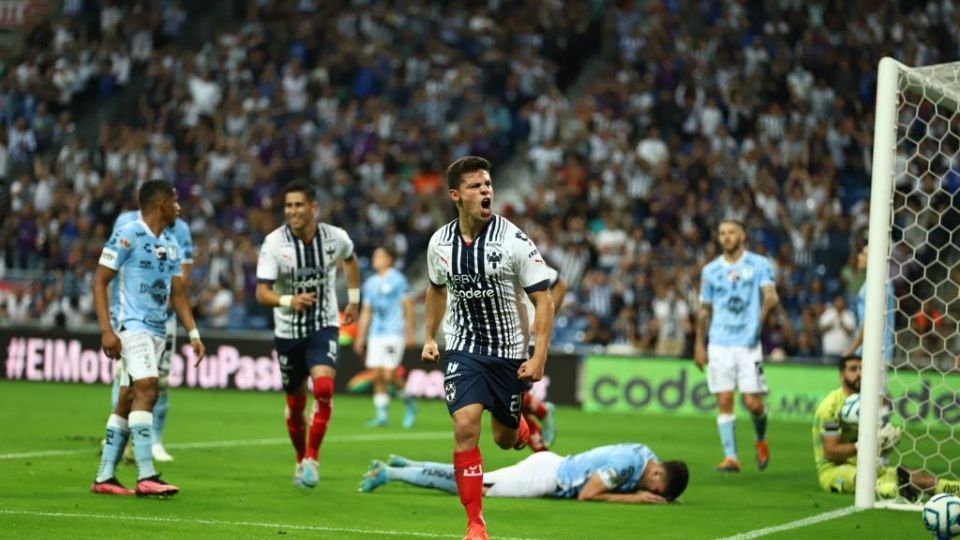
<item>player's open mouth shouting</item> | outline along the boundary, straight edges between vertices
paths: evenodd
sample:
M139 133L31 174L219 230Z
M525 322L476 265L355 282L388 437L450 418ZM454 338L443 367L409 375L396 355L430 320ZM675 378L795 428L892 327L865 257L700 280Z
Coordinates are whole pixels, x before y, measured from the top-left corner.
M485 219L490 217L492 214L492 197L483 197L480 202L481 212L481 217Z

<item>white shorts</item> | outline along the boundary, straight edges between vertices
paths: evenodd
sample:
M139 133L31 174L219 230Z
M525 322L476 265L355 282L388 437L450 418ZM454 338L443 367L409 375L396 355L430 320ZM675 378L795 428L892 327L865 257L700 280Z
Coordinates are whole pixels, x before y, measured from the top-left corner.
M488 489L485 495L491 497L544 497L552 495L558 488L557 472L563 456L547 451L532 454L517 464L489 472L484 474L483 482Z
M120 331L119 336L122 346L120 363L117 369L117 377L122 385L128 385L133 381L148 378L158 378L158 366L166 344L166 339L154 335L146 331L139 330L137 331Z
M385 336L381 337L370 337L367 344L366 367L371 368L395 369L399 366L402 360L405 348L405 341L404 337L392 336Z
M738 390L742 393L757 394L764 394L769 391L763 373L763 359L760 345L750 347L746 346L733 346L709 345L707 352L708 357L707 380L709 391L713 394Z

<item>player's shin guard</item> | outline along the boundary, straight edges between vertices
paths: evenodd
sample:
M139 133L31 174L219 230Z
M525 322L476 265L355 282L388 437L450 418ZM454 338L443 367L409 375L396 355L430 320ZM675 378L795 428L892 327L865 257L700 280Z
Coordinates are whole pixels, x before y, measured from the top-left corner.
M767 425L767 408L765 405L761 415L751 414L757 442L765 440L765 437Z
M465 509L469 523L476 523L483 524L482 509L483 475L482 457L478 446L469 450L453 453L454 462L455 480L460 500Z
M306 396L297 396L287 394L286 401L285 413L287 429L292 443L296 453L296 459L298 463L304 459L306 448L306 425L304 417L304 411L306 403Z
M960 481L952 480L941 479L937 481L934 492L937 494L943 493L947 493L956 495L960 496Z
M152 413L147 411L132 411L129 416L129 425L133 442L134 454L136 459L138 470L138 479L142 479L152 477L157 474L154 466L152 452Z
M105 444L101 452L101 460L96 478L96 482L104 482L115 476L115 472L116 466L121 456L130 434L127 419L121 417L112 413L107 421L106 430Z
M161 443L169 409L168 391L162 390L158 393L158 397L153 409L152 434L152 443L157 444Z
M305 457L316 460L318 456L318 450L322 443L332 411L332 401L334 389L334 380L330 377L318 377L313 380L314 410Z
M717 418L717 425L725 457L737 459L736 443L735 436L735 416L732 414L719 414Z
M543 402L536 399L529 392L525 392L523 396L523 411L531 413L541 420L542 420L547 416L548 412Z

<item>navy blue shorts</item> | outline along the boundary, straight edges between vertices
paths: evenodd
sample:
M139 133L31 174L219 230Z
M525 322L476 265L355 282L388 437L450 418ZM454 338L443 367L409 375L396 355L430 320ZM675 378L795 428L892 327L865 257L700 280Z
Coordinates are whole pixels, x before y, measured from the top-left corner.
M310 369L317 365L325 365L336 369L338 360L339 344L339 329L335 327L324 327L310 334L308 338L296 339L288 339L275 337L275 344L279 360L282 380L282 386L285 392L290 393L294 392L298 389L309 374Z
M473 354L457 351L449 351L444 353L444 387L447 406L450 414L465 406L479 403L495 417L501 424L514 429L518 427L523 393L530 388L530 384L520 380L517 376L517 370L524 360L513 360Z

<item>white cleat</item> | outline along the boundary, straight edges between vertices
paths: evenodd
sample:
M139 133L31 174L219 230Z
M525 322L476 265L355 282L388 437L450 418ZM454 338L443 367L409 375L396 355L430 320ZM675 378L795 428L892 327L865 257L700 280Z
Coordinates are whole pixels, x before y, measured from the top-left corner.
M158 462L171 462L175 460L165 449L162 443L154 443L152 446L152 451L153 459Z
M319 480L317 468L319 463L314 459L305 459L300 462L303 469L302 479L302 483L305 487L312 488L316 486Z

